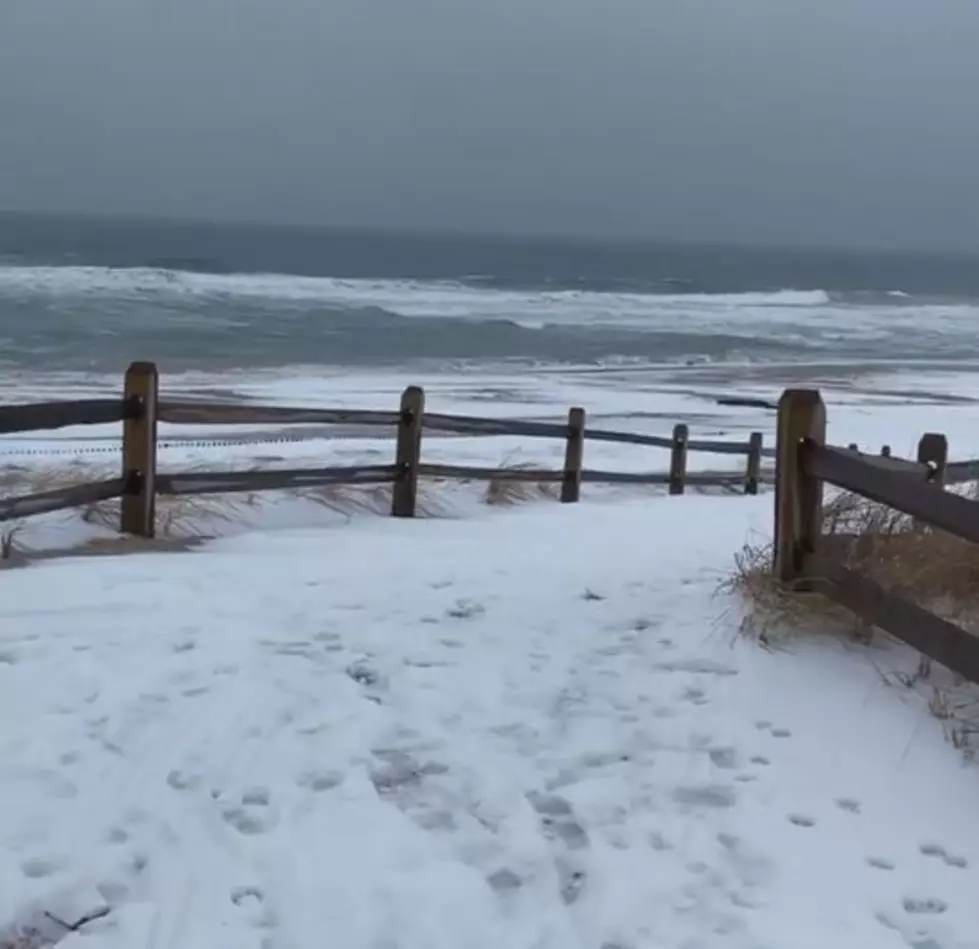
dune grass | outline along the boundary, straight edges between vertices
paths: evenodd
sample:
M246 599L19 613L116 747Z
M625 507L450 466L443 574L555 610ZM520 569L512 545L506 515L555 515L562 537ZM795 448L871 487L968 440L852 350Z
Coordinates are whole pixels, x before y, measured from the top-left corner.
M824 507L822 529L823 542L844 565L886 588L974 632L979 633L979 546L927 526L899 512L856 495L840 491ZM735 556L733 573L720 584L720 592L737 596L743 609L741 631L769 649L784 645L795 636L830 635L872 647L878 638L890 638L826 596L780 583L772 572L774 549L770 538L749 541ZM923 657L914 673L880 671L883 681L897 687L916 690L927 697L930 712L942 722L948 739L971 757L979 740L979 688ZM979 484L958 486L968 496L979 500Z

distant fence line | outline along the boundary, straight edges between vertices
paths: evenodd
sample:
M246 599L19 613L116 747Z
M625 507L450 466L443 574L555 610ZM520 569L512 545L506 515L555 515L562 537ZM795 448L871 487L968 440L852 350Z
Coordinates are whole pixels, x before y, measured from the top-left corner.
M232 404L202 400L160 400L158 371L154 363L136 362L128 368L120 397L0 406L0 435L76 426L123 422L121 477L0 500L0 522L121 498L120 531L150 538L155 534L155 502L157 497L300 489L332 485L392 485L392 516L413 517L420 478L475 481L559 484L561 502L578 502L582 483L666 487L671 495L681 495L689 487L720 487L756 495L760 484L772 481L772 472L762 468L762 460L776 453L766 448L760 431L741 441L691 438L686 424L676 424L670 437L588 427L585 408L572 407L565 423L512 419L497 419L426 411L424 390L409 385L395 411ZM167 473L157 470L157 451L166 444L156 436L159 422L178 425L348 425L391 430L397 440L392 464L240 471ZM423 432L479 436L511 436L560 439L565 443L564 465L560 469L483 467L423 462L421 455ZM668 471L620 472L584 468L584 446L587 441L626 444L664 449L670 453ZM879 456L859 455L853 445L850 452L870 467L931 478L930 463L891 458L886 445ZM693 451L745 458L742 471L688 472L688 453ZM945 484L979 477L979 460L947 464L942 460L942 479Z
M582 483L666 486L671 494L682 495L687 487L723 487L754 495L769 475L760 465L766 454L760 432L741 442L690 438L687 425L676 424L671 437L587 427L584 408L571 408L566 423L487 418L425 411L423 389L408 386L396 411L230 404L208 401L160 400L158 371L153 363L137 362L128 367L121 397L54 401L34 404L0 406L0 435L117 422L123 422L121 477L0 500L0 522L121 498L120 531L150 538L155 534L155 501L157 497L298 489L329 485L392 485L392 515L406 517L414 516L419 478L558 484L563 503L578 501ZM158 423L181 425L256 425L281 424L352 425L390 430L397 437L393 464L251 471L165 473L157 469ZM420 458L423 432L479 436L509 436L562 439L565 443L565 462L561 469L479 467L425 462ZM623 472L587 469L583 465L585 441L628 444L669 450L669 471ZM687 457L691 450L745 458L742 472L703 473L687 471Z

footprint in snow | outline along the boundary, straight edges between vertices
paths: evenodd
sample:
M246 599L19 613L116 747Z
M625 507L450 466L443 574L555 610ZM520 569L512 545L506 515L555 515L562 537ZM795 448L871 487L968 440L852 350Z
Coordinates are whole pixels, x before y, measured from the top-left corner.
M241 800L243 805L248 806L260 806L265 807L269 806L271 799L271 795L268 788L260 786L256 786L247 789L243 792Z
M739 675L738 670L710 659L682 659L674 661L669 661L657 663L654 668L663 672L682 672L723 677Z
M268 829L266 821L261 817L243 807L231 807L225 809L222 813L223 820L244 836L254 836L262 834Z
M711 703L704 689L697 687L687 687L681 695L681 701L688 702L694 705L701 706Z
M793 825L804 828L810 828L816 825L816 820L808 815L798 814L788 814L788 819Z
M708 755L711 762L717 768L728 770L738 767L738 754L735 748L727 746L708 748Z
M299 787L315 792L324 792L337 787L344 782L344 775L337 771L323 771L321 772L307 772L300 775L296 782Z
M457 601L455 605L446 611L446 616L455 619L469 619L484 614L486 610L485 606L480 603L469 600L462 599Z
M487 879L489 885L496 893L510 893L516 891L522 886L523 882L520 876L513 871L507 868L503 868L490 875Z
M41 879L52 875L60 869L60 862L52 858L36 857L24 861L21 865L21 870L24 876L30 879Z
M913 915L937 915L946 912L948 908L948 904L944 901L938 898L929 898L907 897L902 900L902 905L906 913Z
M240 886L232 889L230 896L231 902L237 906L244 906L251 903L260 904L264 901L265 897L262 889L256 886Z
M840 798L835 801L836 806L841 810L857 815L861 813L861 805L858 800L851 798Z
M896 868L896 864L894 862L884 858L876 857L867 857L866 860L867 865L875 869L887 871L892 871Z
M676 787L673 792L673 800L681 805L714 808L731 808L737 803L737 794L734 788L724 785L706 784L704 785L693 785Z
M920 853L925 856L940 859L947 865L959 869L966 869L968 866L968 861L963 857L951 854L941 845L933 843L921 844L919 848Z
M543 833L551 841L559 840L570 849L577 850L587 848L589 844L588 834L576 818L571 804L564 797L554 794L542 794L531 791L526 797L539 817Z

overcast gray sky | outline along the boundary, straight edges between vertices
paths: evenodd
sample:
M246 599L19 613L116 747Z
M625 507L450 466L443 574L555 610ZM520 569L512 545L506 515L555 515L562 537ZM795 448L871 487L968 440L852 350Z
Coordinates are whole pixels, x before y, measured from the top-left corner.
M95 211L315 223L344 223L698 239L979 248L979 0L0 0L0 208Z

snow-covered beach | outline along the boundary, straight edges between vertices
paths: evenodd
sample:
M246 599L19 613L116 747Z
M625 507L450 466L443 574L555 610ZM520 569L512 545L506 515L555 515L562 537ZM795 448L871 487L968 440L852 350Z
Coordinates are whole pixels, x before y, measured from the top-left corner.
M383 517L385 505L318 503L282 491L186 516L195 545L119 546L114 525L77 510L31 518L3 537L20 556L0 561L0 947L79 949L763 949L978 949L976 801L979 773L946 738L923 693L894 683L918 664L907 648L846 644L816 628L770 652L739 632L742 604L719 589L743 543L770 535L773 496L665 496L660 489L585 485L578 505L540 497L509 506L486 505L485 486L426 483L417 520ZM1 402L117 394L130 359L158 360L163 398L193 396L245 402L394 411L405 385L424 385L429 411L556 421L582 405L590 426L667 436L682 421L694 438L743 441L756 430L774 445L774 402L786 385L818 385L829 408L829 441L908 456L926 430L947 434L952 462L979 457L979 395L973 270L882 258L867 264L691 249L616 257L566 248L529 259L527 247L503 248L490 275L450 240L421 268L410 240L396 262L368 247L347 277L329 272L353 245L232 230L215 246L213 236L117 224L89 245L54 228L39 248L13 235L0 249ZM159 471L392 463L392 432L331 427L161 425ZM15 495L52 481L117 477L121 463L119 425L0 435L0 490ZM424 461L489 468L509 464L561 467L562 440L424 435ZM663 449L587 442L585 469L663 472L669 461ZM744 458L690 453L689 471L741 468Z
M226 528L227 537L186 552L57 559L5 573L0 638L0 790L0 933L34 928L58 946L304 949L328 942L355 949L499 947L610 949L821 949L828 945L933 949L975 948L979 917L974 898L979 839L972 819L979 775L946 740L922 697L889 684L884 673L916 667L909 649L848 647L817 635L774 654L739 636L740 604L717 592L743 542L771 531L772 497L665 497L649 492L586 491L578 506L542 501L499 510L460 496L437 516L402 522L364 512L349 517L287 505ZM772 430L770 412L717 406L712 386L579 386L559 380L440 378L423 379L436 406L477 413L560 418L563 401L584 403L596 417L654 431L686 417L705 435ZM908 449L927 428L947 431L955 458L979 453L969 376L938 375L846 386L827 378L831 440ZM234 395L284 403L390 408L401 379L347 378L240 383ZM66 457L114 465L114 429L3 440L30 465ZM425 455L471 463L557 459L560 443L461 438L426 441ZM319 464L391 451L390 438L339 439L333 436L274 445L278 458ZM166 450L160 465L252 463L267 444ZM663 453L599 444L585 464L656 469ZM35 535L51 543L80 525L53 515ZM61 924L104 913L72 934Z
M974 895L979 841L973 818L979 783L917 697L885 683L880 670L913 668L916 659L899 648L864 651L817 639L771 654L737 635L738 609L715 591L747 533L768 529L771 498L661 498L536 505L447 519L360 518L342 527L253 532L186 553L56 561L3 575L0 760L0 925L39 928L63 947L347 947L353 949L459 947L745 947L973 947L979 923ZM68 935L59 924L102 909L109 914Z

